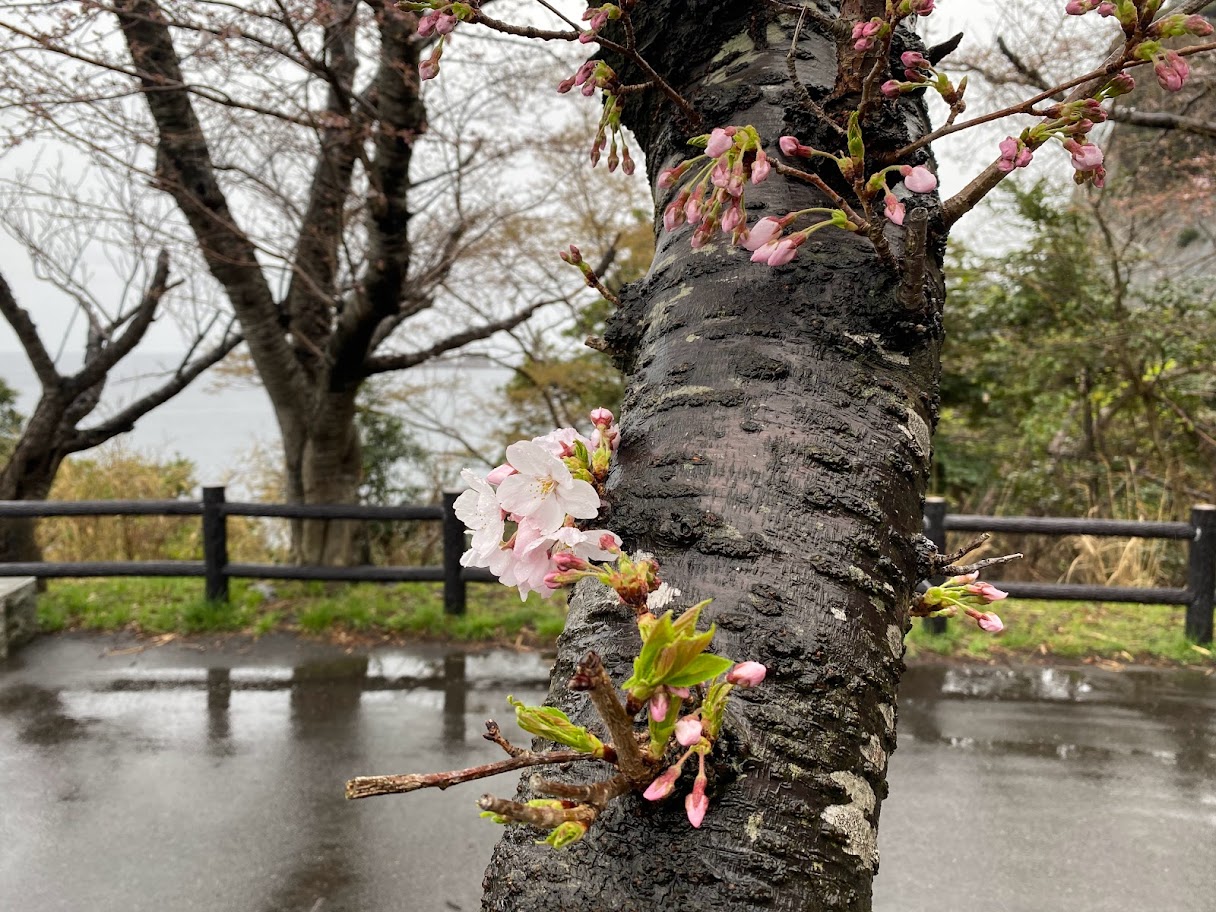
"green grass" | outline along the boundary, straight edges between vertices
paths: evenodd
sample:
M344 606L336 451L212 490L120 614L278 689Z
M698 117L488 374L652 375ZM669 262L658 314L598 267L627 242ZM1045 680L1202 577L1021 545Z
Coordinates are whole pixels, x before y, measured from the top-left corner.
M1011 599L996 606L1007 628L999 637L984 633L968 620L950 619L945 635L928 634L919 620L907 638L909 658L929 654L975 659L1006 658L1013 656L1053 656L1075 660L1090 658L1129 662L1162 662L1216 665L1216 650L1191 644L1184 636L1184 606L1176 606L1016 600Z
M444 614L441 585L428 583L376 584L277 583L275 597L268 599L244 581L232 581L230 603L207 602L201 595L201 579L127 579L53 580L39 599L39 619L42 629L130 630L145 634L243 632L259 636L279 628L313 634L335 634L447 639L469 642L552 642L561 631L566 613L563 596L545 600L535 596L522 603L513 589L485 584L471 584L468 588L468 609L463 617Z
M441 585L428 583L374 584L279 583L274 599L267 599L245 581L233 581L230 604L209 603L201 598L201 579L100 579L51 582L39 601L39 618L43 629L133 630L144 634L243 632L259 636L274 630L297 631L312 635L442 639L466 642L502 642L551 643L561 631L565 616L564 596L521 602L513 590L487 583L468 586L468 612L460 617L444 614ZM908 657L935 655L978 660L1052 656L1071 660L1098 659L1216 665L1216 650L1193 646L1183 635L1184 607L1010 600L997 606L1008 627L1000 637L985 634L969 621L951 620L944 636L930 636L917 621L908 637Z

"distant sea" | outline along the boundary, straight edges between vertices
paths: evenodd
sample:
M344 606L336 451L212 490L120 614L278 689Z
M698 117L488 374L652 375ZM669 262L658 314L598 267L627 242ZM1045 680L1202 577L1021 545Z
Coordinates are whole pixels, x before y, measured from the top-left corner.
M246 383L237 386L223 385L204 374L183 392L139 421L134 431L120 437L123 442L142 453L164 459L181 456L195 463L195 476L200 485L227 484L240 497L248 494L241 472L257 446L278 457L279 437L273 410L263 388ZM463 436L476 446L485 443L484 451L492 458L483 422L473 422L470 417L478 403L492 401L497 391L508 381L512 372L484 358L474 356L423 366L397 374L397 388L409 391L407 397L388 397L386 409L406 419L416 439L431 452L444 455L458 448L451 438L430 429L433 425L459 428ZM178 363L174 353L135 353L125 359L107 382L101 405L85 427L153 389ZM22 352L0 352L0 378L18 393L18 410L28 416L41 392L31 367ZM66 358L61 370L68 372L79 361L79 356ZM454 463L468 461L462 454Z

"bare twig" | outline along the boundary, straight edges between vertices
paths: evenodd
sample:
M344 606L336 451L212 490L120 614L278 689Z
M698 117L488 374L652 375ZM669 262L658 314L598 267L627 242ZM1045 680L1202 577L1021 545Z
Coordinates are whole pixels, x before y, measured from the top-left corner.
M493 742L503 749L509 756L514 757L527 753L527 749L514 746L502 735L500 727L494 720L490 719L485 722L486 731L482 736L485 740Z
M987 533L983 533L961 548L948 554L935 554L932 563L937 567L948 567L980 547L992 537Z
M348 799L356 799L381 795L405 793L425 788L436 788L443 790L450 786L532 766L580 761L589 761L598 759L587 754L572 750L558 750L543 752L523 752L504 760L459 770L426 774L410 774L355 777L347 781L345 793Z
M822 178L815 174L777 162L773 165L778 173L807 183L819 190L838 208L845 212L849 219L863 229L868 229L869 225L867 220L855 211L843 197L829 186Z
M1006 555L989 558L965 565L950 565L941 568L941 574L951 576L966 575L972 573L976 573L988 567L1005 564L1025 557L1022 553L1013 553Z

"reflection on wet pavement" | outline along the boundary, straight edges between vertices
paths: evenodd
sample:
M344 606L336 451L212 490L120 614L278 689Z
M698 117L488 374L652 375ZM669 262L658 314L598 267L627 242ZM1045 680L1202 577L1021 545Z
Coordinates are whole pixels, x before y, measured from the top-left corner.
M211 644L205 651L169 646L131 654L104 654L112 639L67 636L41 639L0 669L0 908L27 911L253 910L257 912L399 912L478 909L481 876L498 829L479 819L473 805L484 785L347 803L342 796L343 780L357 774L436 770L488 762L501 754L480 738L484 718L497 717L509 737L522 741L504 697L542 698L549 664L542 655L502 652L465 655L436 647L376 649L364 655L286 638ZM913 667L906 676L898 714L900 747L893 757L881 831L882 869L875 888L877 912L950 912L973 909L1087 912L1140 909L1203 912L1216 908L1210 873L1216 853L1216 677L1192 671L958 667ZM509 794L516 778L509 774L487 788Z

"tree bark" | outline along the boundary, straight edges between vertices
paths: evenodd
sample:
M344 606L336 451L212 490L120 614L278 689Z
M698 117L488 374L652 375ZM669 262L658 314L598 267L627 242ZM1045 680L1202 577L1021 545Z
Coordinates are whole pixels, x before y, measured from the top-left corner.
M771 269L718 241L693 251L682 229L660 236L651 273L626 291L608 335L629 376L618 462L609 480L611 512L604 525L660 559L662 578L683 590L686 601L714 598L704 617L718 624L715 652L765 663L771 672L762 687L738 693L724 739L712 758L710 811L701 830L690 828L678 796L656 805L632 795L611 805L581 842L559 853L535 844L536 832L509 827L487 870L483 909L498 912L687 909L868 911L877 863L877 827L888 756L895 746L895 700L911 595L920 576L921 512L936 416L941 303L940 242L931 242L924 312L900 304L896 272L881 262L869 240L831 228L817 233L790 265ZM709 126L754 124L775 159L778 136L790 132L833 152L841 148L834 131L801 106L785 69L793 22L766 23L761 5L714 2L639 5L639 38L650 36L647 59L704 112ZM555 667L551 699L583 724L593 722L584 696L565 689L574 664L593 648L618 682L626 677L639 644L634 620L604 589L585 584L575 596ZM632 108L633 128L651 163L651 175L689 155L681 125L668 105ZM798 76L822 100L836 85L836 41L807 26L799 43ZM817 192L774 176L747 191L749 219L827 204ZM928 128L920 101L904 99L869 130L868 153L877 154ZM891 228L887 238L898 252L902 233ZM579 767L550 778L577 781ZM655 190L661 208L673 191Z

